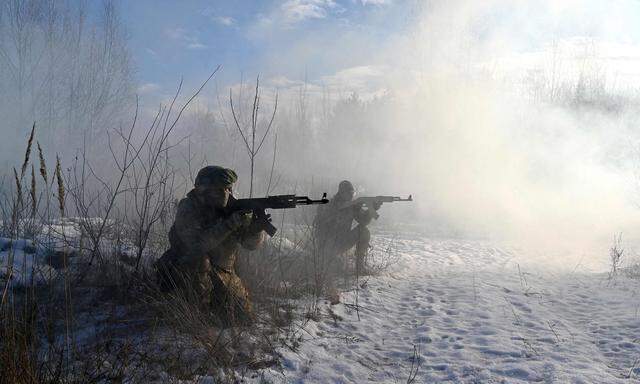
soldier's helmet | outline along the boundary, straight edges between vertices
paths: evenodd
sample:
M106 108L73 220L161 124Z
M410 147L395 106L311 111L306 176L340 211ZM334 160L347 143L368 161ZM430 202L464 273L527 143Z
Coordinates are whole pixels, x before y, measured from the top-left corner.
M353 198L355 194L355 190L351 182L347 180L344 180L339 183L338 191L335 197L339 200L345 200L347 201L353 199Z
M355 190L352 183L351 182L347 180L344 180L339 183L338 193L344 193L348 192L352 193Z
M202 186L225 186L233 184L237 181L237 174L231 169L218 166L206 166L199 171L196 177L195 182L195 187Z

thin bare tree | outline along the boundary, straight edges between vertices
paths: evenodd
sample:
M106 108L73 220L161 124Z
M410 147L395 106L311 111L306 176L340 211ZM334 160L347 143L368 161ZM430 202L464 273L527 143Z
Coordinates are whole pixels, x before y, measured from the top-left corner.
M278 94L276 91L274 106L269 120L265 128L261 138L257 140L258 132L258 124L260 104L260 99L259 76L257 76L252 106L251 115L248 123L242 124L240 122L242 116L236 113L234 106L232 90L230 88L229 98L231 110L235 125L241 136L245 145L250 162L250 184L249 197L253 197L253 191L255 164L256 157L263 145L265 140L273 125L278 105Z

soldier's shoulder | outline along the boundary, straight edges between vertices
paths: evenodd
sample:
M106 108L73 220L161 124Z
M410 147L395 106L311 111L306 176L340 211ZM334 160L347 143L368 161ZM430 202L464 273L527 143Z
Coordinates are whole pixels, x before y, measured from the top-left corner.
M195 196L191 193L188 194L178 202L178 212L185 212L197 210L197 202Z

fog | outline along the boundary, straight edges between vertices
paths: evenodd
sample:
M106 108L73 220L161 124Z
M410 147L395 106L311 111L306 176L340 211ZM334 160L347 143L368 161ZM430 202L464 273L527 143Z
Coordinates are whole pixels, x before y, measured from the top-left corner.
M239 170L238 195L248 195L249 159L229 104L229 89L235 102L238 124L248 138L256 76L261 75L257 130L258 143L266 132L278 94L278 103L273 123L256 158L255 195L280 193L333 194L339 180L351 179L361 195L413 195L416 202L383 207L383 226L401 222L433 236L458 236L509 240L530 245L544 252L570 249L572 254L593 253L604 255L615 233L633 240L638 223L637 159L638 121L637 73L632 68L640 49L630 33L632 2L555 1L440 1L411 3L404 28L375 44L365 36L348 36L336 42L334 31L299 37L286 52L274 52L253 66L262 66L261 73L246 73L226 64L188 109L170 136L170 161L177 180L173 193L178 197L189 190L195 171L203 164L218 163ZM101 132L117 129L132 118L135 99L122 85L104 92L125 103L96 114L90 125ZM5 102L4 113L10 116L5 135L26 141L29 120L43 120L42 126L63 127L69 114L56 114L55 124L49 122L53 112L30 115L21 107L19 116ZM140 138L158 109L157 102L170 103L171 91L140 95ZM351 65L332 74L307 77L306 68L315 73L311 59L322 52L324 59ZM183 106L204 75L192 73L175 73L175 84L182 75L187 82L177 102ZM79 151L49 139L50 152L60 152L66 164L71 164ZM91 150L91 159L110 158L104 145ZM3 153L3 161L17 163L21 157L18 150ZM353 52L362 53L362 45L372 49L356 64ZM2 78L10 78L9 66L1 66ZM101 163L104 178L114 166ZM126 70L112 64L125 81ZM4 87L2 100L8 100L11 90ZM83 123L73 122L74 136ZM67 84L60 80L60 93ZM222 79L237 78L229 84Z
M336 113L320 141L327 152L316 151L322 175L334 181L344 178L355 180L365 194L414 194L417 216L404 207L386 207L382 210L396 219L417 221L432 233L514 240L555 256L569 251L573 257L584 253L605 255L614 235L621 232L631 242L638 224L637 165L638 121L637 76L628 65L638 52L632 40L623 45L613 43L633 23L624 12L631 3L617 2L608 8L597 2L553 2L449 1L415 5L416 14L405 34L383 45L375 58L373 86L359 88L364 105L356 117L342 119ZM317 84L317 93L326 92L326 85ZM302 170L306 178L314 173Z
M635 54L631 43L612 54L606 41L613 36L619 37L629 19L621 13L627 4L619 1L604 10L598 2L535 2L494 2L437 2L424 11L413 37L406 42L407 56L400 53L395 57L411 57L410 52L416 53L417 80L394 81L408 98L408 112L399 119L414 139L413 158L396 159L409 166L407 182L425 204L420 206L425 215L441 218L466 233L523 240L545 252L561 247L577 254L596 248L602 253L615 233L622 232L632 238L637 227L637 194L634 170L637 163L637 101L633 75L610 56Z
M637 162L637 99L633 75L617 57L635 53L632 43L613 53L605 42L616 19L622 24L629 20L619 14L621 2L604 11L598 4L567 4L559 7L551 2L538 3L535 9L525 3L509 6L502 2L475 4L458 2L436 7L419 28L415 52L426 46L420 80L405 88L413 99L407 103L419 112L409 113L403 121L418 140L414 161L402 160L415 166L411 171L417 180L410 184L427 207L421 206L427 217L439 217L464 233L517 240L542 253L552 255L563 265L574 264L581 255L605 255L614 233L622 233L631 242L637 227L637 195L635 170ZM574 25L576 36L585 33L583 38L563 38L561 29ZM491 17L498 10L504 11L502 23ZM483 39L472 33L482 28Z
M0 145L0 162L6 172L22 158L31 126L35 123L38 131L37 140L42 144L48 159L58 152L72 158L84 147L90 152L95 151L96 158L106 147L97 145L105 140L105 132L131 119L134 109L133 66L127 45L126 34L117 3L112 1L96 3L33 0L29 1L7 0L0 3L0 113L3 117L1 128L3 135Z

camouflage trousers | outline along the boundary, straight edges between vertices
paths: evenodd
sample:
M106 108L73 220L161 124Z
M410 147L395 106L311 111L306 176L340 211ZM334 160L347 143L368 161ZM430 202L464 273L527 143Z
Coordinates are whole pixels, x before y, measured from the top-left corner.
M359 274L364 271L366 258L370 242L371 235L369 230L366 226L358 225L346 233L333 234L321 240L322 247L325 254L331 256L335 256L346 252L355 246L356 266L356 272Z
M203 307L215 314L223 326L247 325L255 320L254 313L247 289L235 272L224 269L211 264L208 258L204 258L195 265L180 263L178 257L170 251L166 252L156 265L159 284L163 291L171 291L175 289L185 290L186 296L196 301Z
M208 274L208 279L212 289L204 295L208 298L208 306L218 315L224 326L245 325L252 323L256 319L253 310L248 291L241 280L234 271L230 271L220 268L214 266Z

